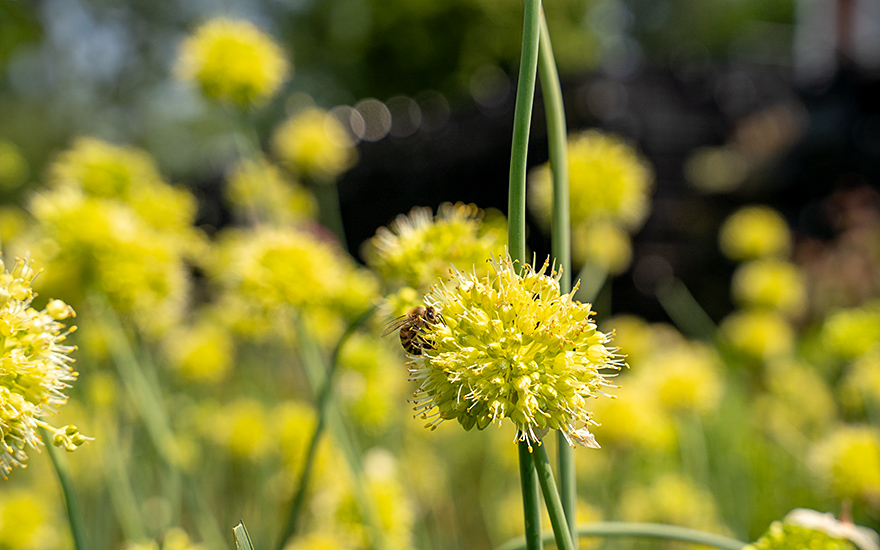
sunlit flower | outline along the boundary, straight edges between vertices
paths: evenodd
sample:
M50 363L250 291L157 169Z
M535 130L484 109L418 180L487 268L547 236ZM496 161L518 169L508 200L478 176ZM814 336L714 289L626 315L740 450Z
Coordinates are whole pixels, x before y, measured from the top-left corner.
M610 336L597 330L590 306L573 300L573 293L561 295L556 272L549 272L548 261L538 271L529 266L518 267L506 256L490 263L489 274L483 277L456 271L451 280L435 285L425 298L424 305L436 308L442 314L442 322L431 325L424 336L430 345L410 365L411 378L419 383L414 401L416 410L432 427L445 420L456 419L465 429L482 428L509 417L517 427L518 437L530 445L539 441L547 429L560 429L570 442L592 447L599 447L586 425L595 424L586 400L603 394L603 389L610 386L607 372L619 370L623 360L610 345Z
M273 149L278 157L297 174L320 182L331 181L352 167L357 162L357 150L343 127L338 120L320 108L306 108L290 117L277 128L273 137Z
M281 170L263 157L255 160L245 160L236 168L229 178L226 194L229 201L238 213L244 218L285 224L292 221L314 218L317 211L317 203L309 191L287 177Z
M746 546L743 550L856 550L878 550L877 534L869 529L836 519L829 513L823 514L814 510L794 509L781 521L776 521L771 524L767 532L752 544Z
M0 547L19 550L59 550L70 547L69 541L57 527L60 518L53 506L53 500L44 491L34 490L20 490L4 488L0 497Z
M576 233L579 226L583 224L587 226L598 221L610 222L627 231L631 232L641 227L649 211L653 179L653 173L647 161L634 149L619 138L592 130L570 137L568 141L568 159L571 221ZM551 218L552 190L551 174L549 163L536 169L531 176L529 204L533 213L545 227L549 227Z
M777 310L788 315L795 316L803 312L807 302L805 277L795 264L774 259L763 259L746 262L740 265L733 275L732 284L732 296L740 305L748 307L763 307Z
M289 75L290 68L282 50L274 40L250 22L224 18L218 18L208 21L199 27L183 42L176 68L177 74L183 79L197 83L206 97L241 107L259 106L275 94Z
M874 303L865 307L840 310L828 316L822 328L822 338L827 347L844 358L851 359L859 356L867 352L873 347L880 345L880 303Z
M264 457L271 449L272 438L268 413L260 403L251 399L241 398L218 407L206 406L200 411L203 416L201 423L201 429L208 438L226 451L235 459L257 461Z
M750 206L739 209L729 216L722 225L719 234L719 242L722 253L732 260L744 260L768 257L782 257L788 254L791 247L791 237L789 228L787 223L780 213L770 207L762 206Z
M635 376L642 378L655 392L660 403L669 411L696 411L704 414L717 409L723 392L723 382L721 374L721 360L713 348L697 343L683 343L666 350L661 351L646 361L639 363L631 363L638 367Z
M768 310L748 309L734 312L722 321L720 328L721 333L732 347L749 358L763 360L774 358L791 353L794 348L795 337L794 330L788 321L778 313Z
M631 376L627 376L621 383L621 387L615 391L617 399L598 400L593 408L596 416L603 421L594 430L597 437L610 446L624 449L631 448L656 452L664 452L670 450L677 442L674 419L669 410L660 403L658 397L652 388Z
M38 428L43 427L51 432L53 444L73 451L89 439L80 434L75 426L70 425L55 429L44 420L55 414L58 408L68 400L63 391L78 377L69 365L74 360L68 356L75 348L62 343L74 328L68 328L59 322L74 316L73 309L57 299L40 312L30 306L35 296L30 286L37 273L27 261L17 260L11 273L4 269L0 279L0 334L4 339L4 347L0 359L0 456L0 473L5 478L15 466L25 466L27 448L37 449L42 443Z
M843 499L855 499L868 501L874 507L880 506L880 433L875 427L852 425L832 430L826 439L817 444L810 456L812 467L828 485L836 497Z
M191 326L180 326L168 333L165 343L165 351L171 365L184 380L199 383L215 383L224 379L232 367L235 351L234 341L231 334L220 323L205 319Z
M463 271L471 272L475 270L479 277L487 273L485 258L503 254L507 241L506 222L500 215L484 216L484 212L472 204L456 203L442 203L435 217L429 207L414 207L408 215L398 215L388 228L380 227L373 238L364 245L364 254L368 265L393 284L406 286L424 291L446 275L451 266Z

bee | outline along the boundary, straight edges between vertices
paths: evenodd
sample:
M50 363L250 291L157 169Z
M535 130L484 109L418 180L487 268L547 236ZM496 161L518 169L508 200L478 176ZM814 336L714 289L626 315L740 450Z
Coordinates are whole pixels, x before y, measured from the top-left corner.
M405 314L390 321L381 335L386 336L399 329L399 336L401 344L408 354L416 356L421 355L423 350L432 348L431 343L424 337L429 326L439 323L442 319L438 309L432 306L419 306L412 309Z

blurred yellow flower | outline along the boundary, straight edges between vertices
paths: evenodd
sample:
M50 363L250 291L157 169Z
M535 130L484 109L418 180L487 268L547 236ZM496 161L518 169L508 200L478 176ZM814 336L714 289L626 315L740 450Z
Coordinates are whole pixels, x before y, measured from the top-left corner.
M823 326L821 336L823 341L829 349L846 359L852 359L860 356L875 347L880 346L880 302L873 302L863 307L841 310L831 314L827 317Z
M219 322L208 319L202 319L190 326L180 326L169 332L164 343L165 351L171 365L184 380L196 383L216 383L225 379L233 364L235 352L235 344L232 335Z
M634 375L641 379L656 393L659 403L669 411L695 411L705 414L718 409L723 391L723 380L721 372L721 360L714 348L695 342L686 342L658 352L655 356L636 365L637 371Z
M796 316L804 312L807 304L806 278L796 265L783 261L771 258L754 260L741 264L734 273L732 281L732 296L743 307L763 307L777 310L790 316Z
M673 419L668 410L662 406L652 388L635 380L630 375L622 378L620 387L615 390L616 399L599 399L591 406L596 416L603 422L594 428L595 435L610 447L627 448L657 452L669 451L677 442L677 438Z
M150 541L135 543L129 543L124 550L208 550L205 545L192 542L187 534L183 529L177 528L172 528L165 531L162 535L162 542L161 547L156 541Z
M292 539L284 548L284 550L360 550L362 546L349 540L332 530L314 532Z
M11 273L4 268L0 278L0 335L3 339L3 348L0 354L0 468L0 475L6 478L14 466L24 467L28 448L37 449L44 443L37 428L43 428L52 433L52 444L73 451L88 440L72 425L55 428L46 422L68 399L64 392L78 376L69 365L74 361L69 355L75 348L63 343L75 327L68 328L60 321L74 316L73 310L63 302L57 301L50 302L51 306L39 311L30 306L35 295L30 285L37 274L29 261L17 260Z
M844 377L841 384L841 400L844 406L851 410L857 410L880 411L880 345L856 359L849 368Z
M306 219L313 219L317 212L317 203L309 191L290 179L276 166L263 156L257 159L247 159L238 165L228 179L226 194L228 200L241 217L251 220L283 224Z
M736 311L723 320L720 327L721 333L732 347L751 359L766 360L790 354L794 350L795 340L795 335L793 327L782 315L774 311L755 309L746 309Z
M816 444L811 453L810 462L816 472L829 486L836 498L866 501L874 508L880 507L880 434L876 427L860 425L844 425L830 432L825 439Z
M658 477L647 486L631 486L623 492L620 502L620 518L629 521L652 522L665 523L715 532L725 532L726 528L720 518L714 497L708 489L697 484L694 480L676 473L667 473Z
M357 151L343 126L332 116L322 109L310 107L296 113L281 124L276 130L273 137L273 149L280 160L298 175L320 182L330 182L355 165L357 158Z
M440 279L447 277L452 266L463 272L474 272L481 277L488 272L487 258L504 256L507 240L506 222L503 216L491 212L486 214L473 204L455 203L442 203L435 216L429 207L414 207L408 215L399 215L390 223L388 228L380 227L375 236L364 244L363 251L367 264L393 285L402 285L416 290L418 294L423 294Z
M597 220L592 222L579 224L573 228L571 237L572 249L572 257L578 264L588 261L605 269L611 274L620 274L628 268L632 259L632 250L629 234L617 225L607 220Z
M272 437L268 413L261 404L253 399L240 398L232 402L214 406L205 406L200 410L201 418L201 429L208 439L227 451L235 459L241 460L258 461L268 454L272 449Z
M0 548L11 550L61 550L70 546L70 541L63 530L57 529L61 519L53 505L57 499L47 499L46 495L36 490L4 490L0 494Z
M339 366L344 370L339 374L338 387L339 398L351 411L350 417L362 429L368 432L375 432L389 427L395 421L402 417L398 402L392 396L406 396L408 385L405 378L401 377L397 357L389 347L389 341L377 343L374 335L355 333L345 343L339 355Z
M789 253L791 246L791 237L790 230L786 221L778 211L766 206L747 206L736 211L725 220L720 229L719 236L719 242L722 253L729 258L736 261L769 257L784 257Z
M216 18L203 24L183 41L175 69L178 76L185 80L195 82L206 97L243 108L260 106L275 94L289 75L291 69L282 49L271 37L248 21L224 18Z
M48 182L52 188L72 187L83 191L86 195L105 198L127 199L136 188L152 186L163 181L155 162L146 152L135 148L115 145L95 138L80 137L75 139L70 148L62 152L49 167Z

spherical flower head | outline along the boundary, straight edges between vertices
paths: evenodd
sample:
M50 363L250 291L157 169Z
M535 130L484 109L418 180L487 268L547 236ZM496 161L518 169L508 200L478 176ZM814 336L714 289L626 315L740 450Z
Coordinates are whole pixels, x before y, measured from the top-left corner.
M733 275L732 284L732 296L741 306L770 308L791 316L797 316L805 310L807 304L806 285L806 278L796 265L789 262L769 258L746 262L739 266Z
M799 508L791 511L783 520L773 522L767 532L755 542L746 546L745 550L879 550L877 533L869 529L855 525L851 522L836 520L832 514Z
M632 248L629 234L617 225L607 220L599 220L589 223L583 223L574 227L572 231L572 259L579 264L588 261L606 270L611 274L619 274L623 272L629 267L632 257Z
M595 432L598 438L616 448L637 449L641 452L665 453L670 451L677 443L675 420L669 410L661 404L654 388L633 376L629 377L615 393L616 399L597 400L594 409L595 415L602 420L601 426L596 428Z
M412 209L408 215L398 215L388 228L380 227L373 238L364 245L363 253L368 265L390 283L424 291L446 275L451 264L462 271L475 271L479 277L487 273L485 258L504 253L507 240L506 222L502 216L484 212L475 205L460 203L442 203L435 216L429 207L417 207Z
M719 242L722 253L727 257L737 261L769 257L785 257L791 249L791 234L787 223L780 213L770 207L762 206L749 206L740 209L728 217L722 225L719 234Z
M219 323L208 320L201 320L191 326L180 326L169 332L164 344L165 351L170 363L181 378L189 382L207 384L217 383L225 379L232 367L235 354L234 340L228 329Z
M568 160L571 220L573 226L602 219L611 221L628 231L634 231L642 225L648 214L653 183L653 173L647 161L632 147L619 138L593 130L570 137L568 141ZM531 176L529 204L534 214L545 227L549 227L551 216L552 190L551 171L548 163L536 169Z
M549 271L548 261L538 271L527 265L519 269L508 256L490 262L489 273L483 277L455 271L451 280L435 285L424 300L425 306L437 308L443 321L431 325L423 336L430 345L410 365L411 379L419 382L414 401L416 410L432 427L445 420L455 419L466 429L481 429L509 418L517 427L519 439L529 444L536 443L548 429L559 429L570 442L596 448L598 444L586 426L594 423L586 401L603 394L602 389L612 386L607 379L621 367L622 359L610 345L610 335L600 332L591 318L591 307L573 300L573 293L561 294L558 281L559 274Z
M810 462L815 472L828 484L835 496L841 499L854 499L867 502L874 508L880 506L880 433L875 427L852 425L833 430L827 438L816 445L811 453Z
M176 67L177 74L182 79L195 82L207 98L243 108L260 106L277 92L290 73L290 67L282 50L274 40L250 22L225 18L217 18L200 25L182 44Z
M314 219L317 212L317 202L308 190L286 176L281 169L264 157L256 159L247 159L237 166L229 178L226 193L227 199L240 216L249 219L285 224L294 221Z
M341 123L323 109L312 107L301 110L289 118L278 127L273 137L273 148L279 159L298 175L320 182L330 182L355 165L357 158L357 151Z
M844 377L841 386L841 401L848 409L860 411L880 407L880 347L877 347L855 360Z
M786 318L777 312L759 309L747 309L734 312L722 321L720 328L721 333L732 347L748 358L759 360L768 360L789 354L794 350L795 338L794 330Z
M853 359L866 353L880 343L880 303L875 302L860 308L854 308L837 311L827 318L822 328L821 337L827 348L846 359Z
M51 307L39 311L30 306L35 295L31 287L36 272L27 261L17 260L12 271L0 273L0 334L5 342L0 358L0 473L5 478L15 466L24 466L27 448L37 449L42 442L37 428L42 427L53 433L53 444L73 451L89 438L82 436L74 426L52 427L44 419L57 413L58 408L68 400L63 391L78 377L69 364L74 360L68 356L76 348L62 344L73 328L68 329L59 321L73 316L73 310L58 300L51 302Z
M721 361L717 353L713 348L697 343L688 342L677 345L638 365L639 375L647 378L646 382L654 389L661 405L671 412L686 411L696 411L705 414L715 411L720 403L723 390L723 382L721 374Z

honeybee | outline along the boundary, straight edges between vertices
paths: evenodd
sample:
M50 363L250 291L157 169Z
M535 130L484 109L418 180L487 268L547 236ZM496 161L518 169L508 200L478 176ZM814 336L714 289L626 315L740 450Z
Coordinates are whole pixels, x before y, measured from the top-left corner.
M405 314L390 321L383 331L382 336L386 336L399 329L399 336L401 344L408 354L416 356L422 354L423 350L432 348L431 344L424 338L427 328L438 323L442 320L439 310L432 306L419 306L412 309Z

